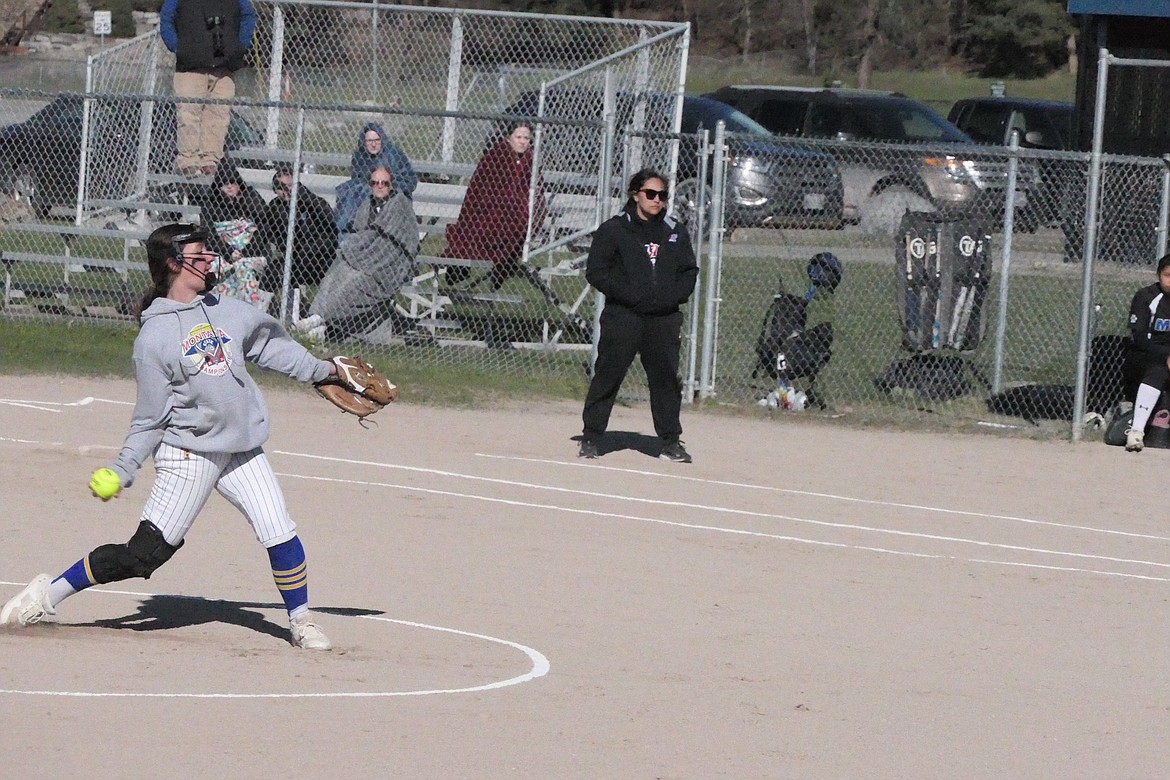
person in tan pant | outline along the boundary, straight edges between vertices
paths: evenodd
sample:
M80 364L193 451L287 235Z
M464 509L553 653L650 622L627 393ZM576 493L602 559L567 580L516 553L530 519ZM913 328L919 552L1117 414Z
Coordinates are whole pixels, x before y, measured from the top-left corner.
M165 0L160 15L160 33L165 45L177 55L173 90L177 97L229 100L235 96L234 72L245 65L255 24L255 15L249 0ZM176 113L176 167L180 173L211 175L224 155L224 141L227 133L231 109L229 105L178 102Z

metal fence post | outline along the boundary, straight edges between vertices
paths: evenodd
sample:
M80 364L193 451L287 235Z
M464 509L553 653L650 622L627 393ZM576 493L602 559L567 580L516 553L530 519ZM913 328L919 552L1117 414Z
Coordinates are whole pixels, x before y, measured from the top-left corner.
M448 62L448 69L446 89L445 110L451 112L457 111L459 106L459 87L460 83L463 41L463 26L461 17L455 14L452 18L451 41L451 50ZM452 162L454 150L455 118L449 116L444 119L442 135L441 156L442 162Z
M705 398L714 395L715 344L717 328L720 262L723 226L723 202L724 176L726 164L725 135L725 124L721 121L716 123L712 161L712 196L711 223L708 230L709 234L703 344L701 360L700 397Z
M75 206L75 225L82 225L84 218L84 210L83 205L86 197L87 171L89 160L90 134L91 135L92 100L90 96L94 90L94 56L87 57L86 74L86 96L83 100L83 106L77 186L77 194Z
M283 255L283 275L281 288L280 319L287 327L289 323L288 303L289 305L292 258L298 201L298 194L301 175L301 163L303 155L303 138L305 118L305 109L302 107L298 110L293 153L293 179L289 202L289 213L286 225L286 237Z
M281 4L273 4L272 44L269 67L268 90L268 100L272 103L277 103L282 99L281 88L283 73L284 13ZM274 105L270 105L267 110L267 118L265 138L265 145L269 148L277 148L280 121L279 108Z
M1102 159L1105 103L1110 56L1109 51L1102 46L1099 53L1087 202L1083 260L1082 297L1079 325L1072 427L1072 441L1079 441L1082 437L1086 387L1089 338L1093 291L1093 266L1095 261Z
M1166 254L1168 228L1170 228L1170 154L1166 154L1161 157L1163 162L1162 179L1162 193L1156 242L1156 257L1160 258Z
M701 283L701 274L696 280L696 287L691 297L688 309L689 324L688 333L687 371L684 383L684 403L693 403L698 391L696 372L699 348L698 341L700 301L705 286ZM701 187L699 193L700 203L695 215L695 222L691 234L693 238L693 249L697 261L701 258L704 246L703 233L705 225L704 217L708 204L705 198L705 188ZM708 171L709 131L703 128L699 135L698 152L698 180L704 183L707 179ZM678 146L676 142L674 152L677 156Z
M994 347L992 393L998 393L1002 390L1003 380L1002 373L1006 324L1008 291L1009 285L1008 280L1012 254L1012 242L1014 226L1015 194L1018 174L1019 152L1019 130L1012 130L1010 138L1007 183L1004 212L1003 235L999 290L999 300Z

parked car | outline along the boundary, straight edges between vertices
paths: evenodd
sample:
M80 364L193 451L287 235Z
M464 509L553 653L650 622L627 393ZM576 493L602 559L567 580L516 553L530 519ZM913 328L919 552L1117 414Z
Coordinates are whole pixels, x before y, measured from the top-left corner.
M83 99L73 95L60 95L25 121L0 129L0 192L24 201L41 217L58 206L73 207L77 202L83 117ZM142 112L140 102L131 99L95 98L91 103L88 160L87 197L95 199L121 198L131 191L131 178L136 170ZM149 166L152 171L172 171L175 154L175 115L173 103L160 101L154 104ZM262 136L233 110L225 143L225 151L262 144Z
M1065 102L1002 97L962 98L954 103L948 114L949 120L979 143L990 145L1010 145L1013 131L1019 131L1019 146L1024 149L1071 150L1074 104ZM1037 177L1031 196L1032 207L1024 216L1040 225L1060 224L1063 205L1073 206L1070 189L1083 187L1083 172L1069 161L1045 158L1036 161Z
M955 102L948 113L948 120L978 143L993 145L1010 145L1012 130L1020 131L1020 146L1027 148L1066 150L1072 149L1072 125L1076 107L1071 103L1067 102L1001 97L962 98Z
M826 139L825 149L837 156L844 180L846 217L880 230L893 231L905 208L983 215L993 219L1002 215L1008 168L1004 157L978 151L974 140L925 104L898 93L872 90L803 88L771 86L726 86L708 95L742 111L772 132L784 138ZM1025 205L1036 171L1026 168L1018 179L1017 201Z
M718 120L726 122L730 158L725 185L725 225L761 226L773 224L839 227L842 221L843 191L839 169L833 156L800 142L780 142L763 127L738 111L711 99L688 95L683 98L681 132L691 134L703 128L713 131ZM543 142L541 164L543 170L579 170L595 166L601 152L600 135L595 128L549 123L542 128ZM703 182L699 179L698 141L688 140L679 145L675 195L675 213L685 221L694 221L697 205L710 201L711 165ZM616 101L616 124L619 133L631 126L636 112L642 111L643 127L662 130L671 126L675 96L658 93L620 93ZM600 91L573 88L548 92L543 116L584 119L602 118L602 95ZM506 110L511 115L537 116L539 92L526 92ZM614 159L614 175L621 177L622 159ZM665 168L665 160L657 160L652 153L648 161ZM668 145L658 142L654 148L666 150Z

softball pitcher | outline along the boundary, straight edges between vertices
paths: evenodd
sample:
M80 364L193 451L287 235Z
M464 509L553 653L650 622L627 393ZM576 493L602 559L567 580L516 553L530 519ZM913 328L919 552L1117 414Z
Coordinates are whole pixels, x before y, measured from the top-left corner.
M331 643L309 613L305 553L262 445L270 434L265 400L244 366L246 360L304 382L324 381L337 371L334 363L316 358L290 336L274 318L239 300L208 294L216 281L209 268L215 256L204 249L205 233L193 225L171 224L156 229L146 241L148 264L153 284L142 300L141 328L133 348L138 394L129 433L112 467L97 470L89 484L95 495L106 501L131 484L147 457L153 455L157 475L137 529L126 544L102 544L51 581L47 575L40 575L0 609L0 624L32 624L53 613L63 600L86 588L136 577L147 578L174 555L214 489L244 514L259 541L267 550L275 582L289 614L292 644L303 649L331 650Z

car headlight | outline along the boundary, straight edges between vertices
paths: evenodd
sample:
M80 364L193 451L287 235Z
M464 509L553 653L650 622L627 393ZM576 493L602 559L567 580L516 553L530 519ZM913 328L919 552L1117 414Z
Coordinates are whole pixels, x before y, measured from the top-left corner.
M733 200L738 204L755 207L756 206L761 206L767 203L767 196L760 192L752 188L743 186L735 186L733 185L731 189Z
M970 160L963 160L950 155L938 157L929 157L923 158L923 163L928 166L937 169L949 177L958 181L968 182L973 180L972 172L973 164Z

